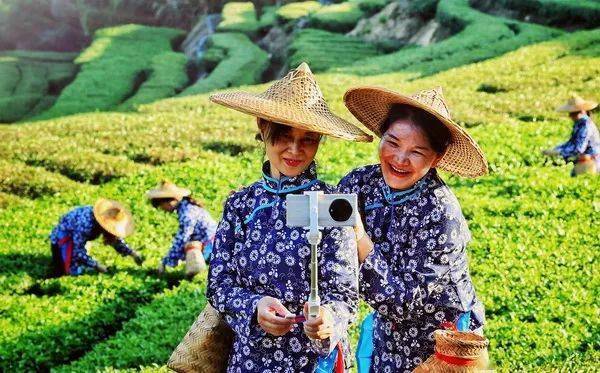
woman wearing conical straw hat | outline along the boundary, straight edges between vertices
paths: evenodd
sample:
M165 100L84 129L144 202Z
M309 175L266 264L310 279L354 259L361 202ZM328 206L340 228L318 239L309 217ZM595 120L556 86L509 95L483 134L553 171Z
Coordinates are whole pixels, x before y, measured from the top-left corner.
M434 352L433 332L445 325L459 325L459 329L472 330L481 328L484 323L484 308L477 298L469 275L466 248L471 236L457 199L438 174L437 168L460 176L475 177L485 174L488 170L487 163L480 149L471 137L451 119L441 88L425 90L411 96L376 87L358 87L347 91L344 98L345 104L353 115L380 138L378 151L380 163L355 169L340 181L339 188L342 193L357 193L362 220L356 228L360 268L359 281L361 297L374 308L372 335L362 336L357 353L359 360L359 371L392 372L412 371ZM362 343L372 338L374 349L372 356L362 356Z
M560 112L567 112L574 123L570 139L565 143L551 149L543 151L544 154L550 156L561 156L567 161L574 162L575 165L571 175L575 176L586 173L600 173L600 134L596 124L592 121L590 111L597 107L598 103L584 99L577 95L573 95L573 97L565 104L555 109Z
M112 246L117 252L124 256L131 256L139 266L144 261L139 253L132 249L125 243L124 238L132 234L134 230L133 217L127 208L118 202L102 198L92 206L83 206L75 208L61 217L58 224L53 229L50 236L52 255L53 271L55 276L83 274L87 270L96 270L100 272L106 272L106 267L88 255L85 245L88 241L92 241L102 235L105 244Z
M212 246L217 224L201 203L192 197L189 189L182 188L167 180L163 180L153 189L147 192L147 197L155 208L168 212L175 212L178 218L179 228L175 236L171 247L158 266L158 273L162 274L167 266L176 267L180 260L184 260L186 264L186 277L192 277L204 269L212 251Z
M334 188L318 179L314 159L323 135L357 141L370 141L371 137L330 111L308 66L304 63L260 94L233 92L211 95L212 101L257 118L259 135L264 144L268 160L263 165L261 179L231 195L225 203L223 217L217 230L209 273L207 294L209 301L224 317L235 333L234 341L226 371L262 372L266 371L295 372L314 372L320 357L337 354L338 369L344 369L340 349L347 347L346 338L347 327L356 312L358 296L357 284L356 242L352 229L324 228L319 261L319 281L322 303L319 317L307 321L302 325L297 325L310 291L310 275L309 271L310 251L302 228L286 226L285 198L287 194L308 191L335 192Z

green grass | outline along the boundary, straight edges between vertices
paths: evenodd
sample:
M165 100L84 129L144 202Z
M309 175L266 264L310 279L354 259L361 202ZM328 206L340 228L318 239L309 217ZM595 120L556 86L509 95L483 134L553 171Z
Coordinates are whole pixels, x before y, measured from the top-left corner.
M254 37L261 27L261 23L257 19L255 8L253 2L230 2L225 4L222 11L222 19L217 28L218 32L240 32Z
M307 62L313 71L324 71L337 66L342 66L351 64L356 61L378 55L378 49L374 45L357 38L315 29L302 29L295 35L289 50L290 55L288 59L289 66L297 66L302 62Z
M217 33L211 36L211 45L207 53L224 57L206 78L199 80L181 93L184 95L190 95L204 93L224 88L245 85L254 84L260 81L261 76L268 66L269 62L267 53L251 42L246 35L239 33ZM218 52L211 52L211 48L221 50Z
M546 40L560 35L561 31L544 27L491 16L480 12L470 7L467 0L441 0L437 8L436 19L445 26L457 31L455 35L440 42L424 47L401 50L387 55L374 57L337 70L344 73L366 75L382 74L394 71L405 71L414 77L425 76L466 64L482 61L516 49L522 46Z
M317 11L321 8L321 4L317 1L302 1L300 2L290 3L280 7L276 12L277 16L282 20L286 22L296 20L300 18L308 16Z
M259 178L262 153L253 137L257 127L252 118L210 103L206 94L159 101L142 107L135 113L90 113L11 126L0 126L0 156L5 172L0 179L0 233L0 357L0 371L17 371L54 369L84 371L140 368L146 371L164 371L165 361L204 303L202 278L190 284L174 273L159 281L150 273L169 246L176 224L175 217L150 207L143 193L165 177L192 189L215 217L220 216L223 202L230 191ZM491 357L498 371L597 370L599 332L597 322L598 266L598 238L586 223L598 216L600 195L597 177L569 178L570 165L550 165L539 152L566 139L572 127L568 117L552 110L573 91L593 98L600 83L600 30L571 34L543 43L528 46L499 57L411 81L403 71L370 76L328 73L315 76L333 111L352 121L341 100L346 88L361 85L377 85L408 93L441 84L455 120L467 126L489 159L491 174L474 181L443 175L459 198L474 238L469 248L471 274L478 293L487 309ZM131 206L138 231L127 241L148 258L143 269L96 242L90 247L93 255L113 268L108 274L49 280L43 279L50 256L47 235L60 215L77 204L91 204L99 195L117 199ZM23 138L33 148L59 143L66 147L65 154L75 157L82 150L133 161L140 168L96 186L72 180L45 168L28 166L18 159ZM321 178L335 183L352 168L376 161L376 144L356 144L329 139L322 144L317 157ZM9 187L2 186L14 168L22 176ZM264 90L265 85L244 88L256 92ZM80 153L82 164L89 155ZM351 331L356 343L356 324Z
M135 83L145 74L151 74L153 65L159 68L157 75L162 84L171 79L176 78L169 84L174 90L181 81L179 78L181 65L180 61L172 65L161 64L154 58L164 53L172 51L172 42L182 36L182 31L174 29L149 27L137 25L125 25L96 31L93 43L76 59L76 63L81 66L81 70L77 77L60 95L54 106L37 118L44 119L78 113L113 109L123 102L135 95ZM154 99L159 98L159 92L165 92L161 89L154 90L150 96ZM169 66L174 70L167 72Z

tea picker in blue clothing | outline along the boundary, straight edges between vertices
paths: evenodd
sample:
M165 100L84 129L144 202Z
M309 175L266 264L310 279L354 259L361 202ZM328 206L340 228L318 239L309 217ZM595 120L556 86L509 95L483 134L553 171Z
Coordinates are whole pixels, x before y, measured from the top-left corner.
M86 248L86 243L96 239L102 235L104 239L104 243L111 246L119 253L124 256L131 256L139 266L144 261L139 253L132 249L125 243L124 238L132 234L134 230L133 217L127 208L118 202L101 198L92 206L86 206L76 207L61 217L58 224L53 229L50 236L52 254L53 276L80 275L90 270L95 270L99 272L106 272L107 268L89 255Z
M351 227L328 227L323 229L318 254L318 279L320 302L316 317L299 324L298 316L309 310L305 306L311 291L310 265L311 251L304 228L287 226L286 221L286 195L319 190L326 194L335 193L335 188L318 179L315 158L323 135L358 141L369 141L370 137L355 126L332 113L326 103L310 69L304 63L262 93L228 92L211 95L211 101L256 117L267 160L263 165L257 181L232 194L225 203L222 219L217 230L208 278L207 299L234 332L234 339L227 366L227 372L285 372L312 373L321 368L320 359L337 354L325 370L347 371L350 367L344 364L343 357L348 348L347 330L356 313L358 297L356 242Z
M468 321L459 323L469 330L481 329L485 321L483 305L479 300L470 277L466 249L471 237L466 220L456 197L437 172L441 169L460 176L473 177L484 175L487 171L487 163L480 149L472 138L457 124L451 120L449 111L440 88L422 91L410 96L376 87L351 88L344 97L345 104L357 119L381 138L378 150L379 163L358 168L352 171L339 182L339 193L357 193L362 220L356 227L358 247L360 296L376 311L365 326L358 351L359 366L369 365L368 354L372 349L369 371L374 372L411 372L434 353L434 333L446 322L455 323L466 313ZM372 336L372 347L368 342Z
M158 271L161 275L167 266L176 267L181 260L186 262L186 277L192 277L205 268L210 256L217 224L210 214L201 203L192 197L189 189L182 188L169 181L164 180L157 185L157 187L147 192L147 197L155 208L159 208L167 212L177 212L179 227L170 249L164 257L158 267Z
M571 173L571 177L583 174L596 174L600 173L600 134L598 128L591 118L591 111L599 105L595 102L586 100L574 94L573 97L564 105L557 108L558 112L568 112L570 117L573 121L573 127L570 139L566 142L552 149L544 150L543 154L550 156L559 156L568 162L573 162L575 165Z

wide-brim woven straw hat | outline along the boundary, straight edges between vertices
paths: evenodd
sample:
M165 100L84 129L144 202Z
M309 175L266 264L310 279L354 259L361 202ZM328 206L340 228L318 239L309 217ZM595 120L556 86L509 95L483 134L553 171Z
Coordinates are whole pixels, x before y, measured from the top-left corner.
M356 126L332 113L329 108L315 79L310 69L306 63L302 63L299 67L289 72L286 76L272 84L265 92L258 94L237 91L212 94L209 100L244 113L274 122L347 140L368 142L372 141L372 137Z
M391 107L395 104L405 104L425 111L433 115L444 125L448 128L451 136L450 142L437 167L452 173L467 177L475 177L483 175L488 172L487 162L480 148L467 132L451 119L450 113L443 96L441 87L423 91L409 96L378 87L359 87L348 90L344 96L344 102L351 113L363 124L377 135L382 136L381 129L387 118Z
M102 228L112 234L120 238L124 238L132 234L134 230L133 218L131 212L123 205L116 201L101 198L93 205L93 213L95 218Z
M590 100L586 100L579 96L574 94L567 102L567 103L557 108L556 111L561 112L574 112L589 111L595 109L598 105L598 103Z
M417 373L430 372L447 372L458 373L477 372L486 369L489 363L488 351L487 350L489 342L486 338L473 332L463 332L451 330L437 330L434 332L435 344L435 353L413 371Z
M173 198L179 201L183 198L190 195L191 191L188 189L182 188L171 182L166 180L162 180L154 189L149 190L146 194L147 198L151 200L154 199Z

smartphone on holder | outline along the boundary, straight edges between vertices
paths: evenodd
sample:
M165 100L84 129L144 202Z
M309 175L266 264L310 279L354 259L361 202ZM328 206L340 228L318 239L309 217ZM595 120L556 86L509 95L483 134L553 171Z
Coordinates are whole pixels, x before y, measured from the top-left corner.
M295 322L293 323L302 323L306 321L306 319L304 315L300 315L290 314L286 316L284 316L287 320L291 320Z

